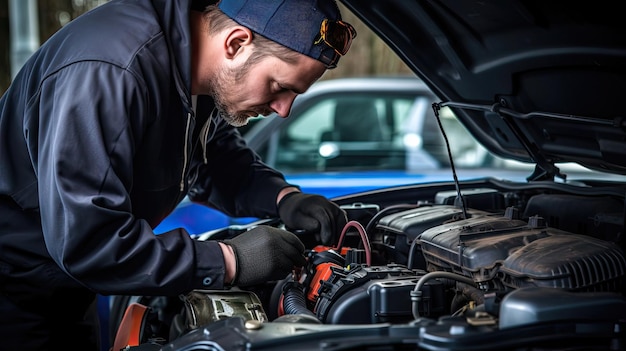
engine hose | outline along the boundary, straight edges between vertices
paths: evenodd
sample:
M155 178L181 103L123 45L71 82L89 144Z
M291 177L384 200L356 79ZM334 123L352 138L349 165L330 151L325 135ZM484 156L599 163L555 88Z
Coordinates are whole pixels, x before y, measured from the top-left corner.
M306 304L306 300L303 287L300 283L293 281L285 284L283 288L283 309L285 314L303 314L311 316L318 318L315 314L307 308Z
M464 306L470 301L473 301L476 305L480 305L484 304L485 300L484 292L478 288L464 283L460 282L456 284L458 294L456 294L452 301L451 306L452 312L460 309Z
M421 289L426 282L432 279L440 278L449 279L467 284L471 286L475 286L475 282L471 278L460 275L455 273L450 272L438 271L430 272L421 277L418 281L416 285L410 294L412 303L412 313L415 320L418 320L420 317L418 306L419 308L419 303L422 299L422 293Z

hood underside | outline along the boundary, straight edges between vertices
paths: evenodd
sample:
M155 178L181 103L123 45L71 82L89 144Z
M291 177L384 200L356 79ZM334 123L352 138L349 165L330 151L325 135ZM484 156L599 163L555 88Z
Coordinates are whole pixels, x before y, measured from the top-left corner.
M624 117L622 100L626 91L626 22L619 2L590 3L566 1L530 1L474 0L454 1L428 0L340 0L343 4L383 39L440 98L444 106L450 106L465 126L486 147L497 156L527 162L534 162L547 173L559 175L553 164L560 162L575 162L592 169L626 175L626 121Z

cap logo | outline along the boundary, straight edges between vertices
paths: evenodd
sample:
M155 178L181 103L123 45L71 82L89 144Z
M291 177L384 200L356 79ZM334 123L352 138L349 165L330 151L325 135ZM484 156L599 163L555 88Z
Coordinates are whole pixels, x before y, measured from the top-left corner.
M322 43L333 49L336 54L327 64L332 66L332 63L338 61L338 56L344 56L348 51L351 45L352 41L356 36L356 30L349 23L339 20L335 21L326 18L322 21L319 34L317 38L314 42L314 45L318 45Z

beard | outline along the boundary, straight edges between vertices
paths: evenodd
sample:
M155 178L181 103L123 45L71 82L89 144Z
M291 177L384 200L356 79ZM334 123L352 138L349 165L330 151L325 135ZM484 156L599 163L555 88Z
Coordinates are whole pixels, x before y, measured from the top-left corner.
M227 99L228 93L235 91L234 73L232 69L222 68L214 76L210 83L211 93L216 107L219 113L226 122L233 126L238 127L246 125L248 121L248 117L237 113L230 109L230 105Z
M232 103L228 99L229 96L238 91L238 83L246 80L252 66L245 64L238 69L222 68L218 70L214 77L210 81L210 94L214 100L215 106L222 117L227 123L235 127L240 127L246 125L251 117L248 113L237 112ZM273 112L265 108L259 114L265 115Z

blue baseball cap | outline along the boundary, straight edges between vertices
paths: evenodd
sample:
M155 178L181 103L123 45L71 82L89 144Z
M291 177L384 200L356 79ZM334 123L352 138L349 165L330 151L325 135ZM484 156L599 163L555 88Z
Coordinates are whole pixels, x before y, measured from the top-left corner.
M329 69L336 67L338 61L349 49L352 39L356 36L356 32L351 25L341 20L341 15L335 0L221 0L218 8L237 23L246 27L258 34L284 46L318 60L325 64Z

